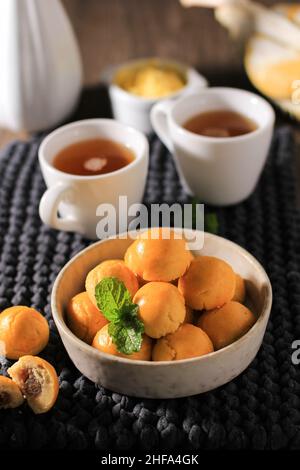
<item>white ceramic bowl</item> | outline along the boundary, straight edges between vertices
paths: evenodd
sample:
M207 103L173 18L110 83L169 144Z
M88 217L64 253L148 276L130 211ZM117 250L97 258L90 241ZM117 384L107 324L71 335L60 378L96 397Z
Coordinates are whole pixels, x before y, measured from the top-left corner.
M131 126L144 133L150 134L153 130L150 120L150 112L153 105L166 98L177 98L181 96L199 91L207 86L207 80L193 68L181 63L171 60L147 58L135 60L124 63L117 66L108 67L101 75L101 81L107 84L114 118L123 123ZM170 66L180 71L186 77L187 81L186 85L176 93L163 98L154 99L141 97L128 92L120 87L114 82L114 78L119 69L134 67L149 63L152 59L157 63Z
M218 236L205 233L203 248L193 254L211 255L224 259L247 281L247 290L253 311L258 317L257 322L244 336L234 343L222 349L204 356L185 360L158 362L136 361L117 357L98 351L80 340L69 330L64 319L64 314L67 303L72 296L84 290L84 283L86 275L93 267L105 259L122 258L127 248L132 242L131 238L108 239L98 242L83 250L67 263L58 276L53 287L51 303L53 317L64 345L75 366L90 380L116 392L147 398L173 398L193 395L208 391L227 383L247 368L258 352L265 332L272 304L272 289L268 276L257 260L244 249L232 242Z

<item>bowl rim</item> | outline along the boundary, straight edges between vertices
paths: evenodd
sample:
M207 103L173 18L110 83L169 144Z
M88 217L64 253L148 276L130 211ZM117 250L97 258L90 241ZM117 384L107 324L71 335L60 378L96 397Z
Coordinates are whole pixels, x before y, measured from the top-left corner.
M133 59L107 67L102 73L100 79L109 86L116 90L124 97L137 103L154 104L160 101L178 98L182 93L187 91L191 85L192 75L197 75L203 82L203 88L208 87L208 82L205 76L198 72L197 69L183 62L176 60L176 59L153 56L154 57L144 57ZM123 68L137 66L140 64L146 63L154 60L183 70L186 76L186 82L184 86L178 90L162 97L145 97L135 94L124 89L116 83L114 82L114 78L117 72Z
M265 278L267 289L266 296L259 316L257 320L247 333L237 340L225 347L202 356L172 361L156 361L134 360L116 356L100 351L78 338L69 328L64 320L59 315L57 309L57 301L56 296L59 285L66 271L73 262L86 254L90 250L94 249L95 247L108 241L121 238L126 239L125 235L136 233L135 230L123 232L98 241L85 248L72 257L63 267L58 274L53 284L51 295L51 313L60 335L61 336L58 325L74 346L78 347L86 351L87 353L92 354L96 357L133 366L162 367L181 365L200 361L201 362L211 357L218 357L227 351L236 349L244 342L250 334L255 334L255 330L257 330L259 325L271 311L273 296L271 282L265 270L258 260L244 248L232 241L218 235L213 234L204 231L192 229L183 229L190 233L201 232L207 237L214 239L221 239L237 250L248 259L248 261L258 269Z

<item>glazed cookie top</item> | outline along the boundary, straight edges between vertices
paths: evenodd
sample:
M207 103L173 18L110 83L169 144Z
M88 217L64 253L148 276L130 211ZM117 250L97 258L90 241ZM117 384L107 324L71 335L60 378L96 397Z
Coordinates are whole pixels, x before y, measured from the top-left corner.
M176 238L173 232L167 229L151 229L142 233L139 237L127 250L125 256L125 264L144 281L163 281L168 282L176 279L183 275L189 266L193 257L187 247L186 239L180 238Z
M139 287L137 279L135 275L125 264L123 260L115 259L113 260L108 260L104 261L98 265L88 273L85 284L86 290L90 298L94 305L98 305L95 298L95 288L98 283L103 279L109 277L114 277L123 282L126 287L133 297Z
M230 265L221 259L210 256L197 256L192 262L186 273L178 280L178 289L184 297L187 304L191 307L198 310L208 310L220 307L233 298L235 292L236 280L236 276Z
M198 326L204 330L211 339L216 350L224 347L234 342L242 336L253 326L256 321L256 317L247 307L236 301L230 301L220 308L205 312L201 315L198 322Z
M187 323L180 326L177 331L164 337L157 341L156 345L154 347L152 356L154 361L164 361L186 359L201 356L209 353L213 351L213 345L207 334L200 328Z
M186 315L186 310L183 297L179 292L176 286L163 282L149 282L139 289L133 300L139 307L139 315L144 324L146 334L153 338L159 338L167 334L175 331L184 320Z

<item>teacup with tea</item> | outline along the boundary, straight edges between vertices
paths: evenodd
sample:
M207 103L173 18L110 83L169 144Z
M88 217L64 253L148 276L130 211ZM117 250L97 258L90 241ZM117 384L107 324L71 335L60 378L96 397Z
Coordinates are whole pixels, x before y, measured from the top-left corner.
M78 232L92 239L96 238L96 230L99 219L97 215L97 209L100 204L111 204L116 212L116 219L118 220L119 196L126 196L128 206L142 201L146 180L148 164L148 141L142 133L111 119L90 119L72 123L59 128L47 136L42 143L39 150L39 159L42 172L48 188L40 201L40 216L44 223L56 229Z
M247 198L254 189L266 160L272 136L275 118L275 114L272 107L266 100L255 94L247 91L231 88L208 88L195 94L180 98L176 101L166 101L156 104L151 110L151 120L155 131L173 155L182 181L187 191L196 196L203 202L218 205L227 205L237 203Z

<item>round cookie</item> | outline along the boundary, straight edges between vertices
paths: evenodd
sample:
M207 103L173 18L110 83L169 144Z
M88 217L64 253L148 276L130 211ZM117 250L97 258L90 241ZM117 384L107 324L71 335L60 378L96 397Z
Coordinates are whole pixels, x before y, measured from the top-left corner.
M232 299L234 301L236 301L242 303L245 301L246 293L245 282L243 278L238 274L236 274L236 283L234 295Z
M180 292L184 297L187 305L196 310L208 310L222 306L227 302L232 299L235 290L236 276L230 265L221 259L209 256L198 256L192 261L190 266L185 275L180 278L178 282L178 288Z
M135 303L139 305L139 318L143 321L146 335L156 339L176 331L180 324L184 322L186 315L186 309L183 298L176 287L171 284L163 282L149 282L139 289L135 295L133 301Z
M177 331L158 340L153 349L152 356L153 361L171 361L190 358L197 357L210 353L214 350L212 342L206 333L199 328L191 324L185 323L178 328Z
M147 335L143 335L142 345L140 351L130 354L131 355L124 354L118 351L117 348L113 342L111 337L108 332L108 325L105 325L95 336L93 341L92 346L100 351L120 357L135 360L143 360L147 361L151 360L152 345L152 341Z
M220 349L234 342L242 336L253 326L256 321L256 318L252 312L245 306L235 301L230 301L221 308L205 312L201 315L198 322L198 326L204 330L208 334L212 341L215 349L216 350Z
M125 258L126 265L140 278L144 281L160 281L169 282L174 280L183 275L189 266L192 259L192 253L187 249L186 242L183 238L179 239L175 238L174 232L166 228L153 228L141 234L138 239L133 242L126 251Z
M69 302L67 306L67 323L72 332L80 339L89 344L92 342L95 335L102 327L108 323L108 321L101 312L92 302L87 292L82 292L73 297Z
M103 279L109 277L114 277L123 282L125 286L133 297L139 287L138 281L135 275L125 264L123 260L106 260L101 263L91 270L87 275L85 284L86 290L93 304L97 305L95 297L95 288L98 283Z
M35 355L40 353L44 349L48 342L49 338L49 328L47 320L38 312L34 309L26 306L15 306L5 309L0 315L0 355L3 355L10 359L18 359L22 356L30 354L31 355Z

